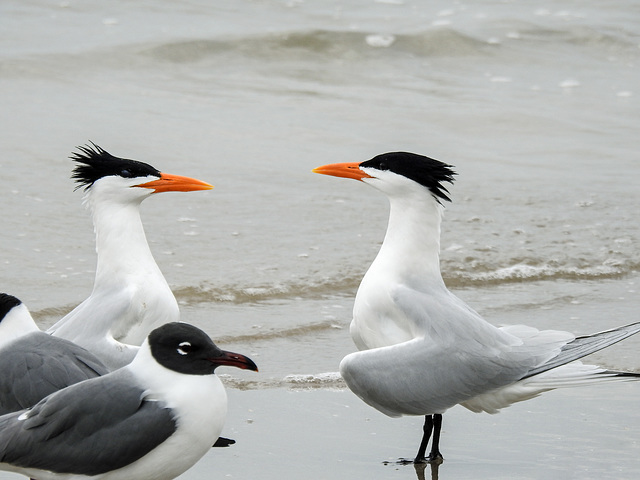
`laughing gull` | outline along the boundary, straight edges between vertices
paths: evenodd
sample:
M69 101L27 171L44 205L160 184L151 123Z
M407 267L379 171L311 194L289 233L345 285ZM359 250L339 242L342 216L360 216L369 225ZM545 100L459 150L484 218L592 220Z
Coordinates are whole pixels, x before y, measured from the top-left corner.
M224 387L213 371L219 366L229 366L257 371L255 363L245 356L219 349L203 331L187 323L168 323L152 331L130 364L111 373L70 386L47 397L30 409L12 413L0 417L0 469L20 473L39 480L79 479L124 480L166 480L175 478L191 467L209 450L220 434L227 413L227 397Z
M614 371L574 361L639 332L640 322L589 336L578 337L568 332L549 330L542 331L522 325L499 328L490 324L447 289L441 275L439 261L440 231L443 207L441 202L449 200L444 182L452 183L455 174L451 166L425 156L404 152L394 152L377 156L365 162L331 164L314 169L318 173L359 180L385 193L391 202L388 226L380 251L362 280L356 295L350 332L359 351L348 355L340 363L340 371L349 388L365 402L389 416L425 415L424 435L414 462L442 461L439 444L442 415L447 409L459 404L475 412L497 413L500 409L556 388L620 380L639 380L640 374ZM432 430L434 435L430 455L424 456Z
M98 145L79 146L71 158L77 164L73 173L78 188L84 188L84 201L91 212L96 236L97 266L93 290L90 296L47 331L55 336L65 338L90 350L113 370L129 363L135 355L139 346L152 329L163 324L179 320L179 309L175 298L153 257L147 242L140 215L140 203L154 193L177 191L183 192L212 189L211 185L196 179L163 173L146 163L113 156Z
M51 393L76 383L105 374L108 370L99 359L85 349L63 339L53 337L39 330L26 306L14 296L0 292L0 415L30 407Z

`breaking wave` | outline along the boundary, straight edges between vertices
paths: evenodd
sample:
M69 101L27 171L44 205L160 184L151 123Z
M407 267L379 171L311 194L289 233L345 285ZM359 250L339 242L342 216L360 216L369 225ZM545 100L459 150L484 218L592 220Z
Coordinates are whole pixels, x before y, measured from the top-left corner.
M301 279L288 283L280 283L253 285L207 285L175 287L173 291L179 302L183 304L194 304L216 302L221 302L235 304L249 304L280 300L287 300L296 298L317 299L339 295L353 295L357 289L361 279L361 275L349 275L335 278L309 279Z
M180 305L190 306L214 303L225 303L235 305L250 305L299 299L312 300L320 300L328 298L349 298L354 296L362 278L362 273L319 278L301 278L288 283L282 282L271 284L247 285L219 285L177 286L172 289ZM451 288L494 286L505 284L563 280L572 281L596 281L620 279L640 270L640 263L630 260L626 262L614 262L597 265L578 266L569 264L558 264L546 263L535 265L520 263L492 268L486 265L465 266L459 263L443 264L443 277L446 284ZM72 310L77 305L49 306L32 312L34 319L47 328ZM286 336L304 334L314 331L343 327L328 321L299 327L300 331L287 332ZM260 332L259 339L284 336L282 332ZM248 335L244 340L251 340L254 335Z
M158 60L176 63L199 62L211 57L226 56L253 57L263 60L296 60L323 57L333 59L352 60L360 58L377 58L383 56L409 55L415 58L426 58L444 56L490 55L500 42L486 38L479 34L462 32L453 25L432 26L424 31L395 33L391 32L325 30L293 31L209 39L193 39L167 43L144 49L142 53ZM541 27L531 23L515 22L512 27L512 37L517 40L514 45L538 44L543 41L572 45L578 44L609 52L613 51L634 50L635 44L623 33L602 32L586 26L569 26L565 29L553 29Z
M306 59L317 57L352 60L358 58L377 57L390 54L405 54L422 57L462 55L473 55L481 53L490 46L485 40L476 39L451 29L441 28L413 34L381 34L371 32L316 30L299 32L289 32L221 39L196 39L163 44L147 49L144 53L159 60L176 63L185 63L202 61L208 58L222 55L229 56L254 57L266 60Z
M298 298L309 299L318 299L334 297L350 297L355 294L362 278L362 273L356 275L329 277L321 279L300 279L287 283L275 283L271 285L240 286L236 285L207 285L175 287L174 293L181 304L193 305L207 303L253 304L274 301L285 301ZM616 263L609 264L578 266L567 264L547 264L533 265L521 263L495 268L484 266L477 266L473 269L463 267L457 264L443 269L443 277L448 287L486 286L513 283L562 280L597 281L622 278L640 269L640 264L634 262Z
M585 281L594 280L617 279L625 276L637 270L639 266L634 264L626 265L604 265L583 267L542 265L536 266L524 264L518 264L484 272L470 272L462 271L445 276L445 280L448 285L454 287L493 285L521 282L528 282L562 280L581 280Z

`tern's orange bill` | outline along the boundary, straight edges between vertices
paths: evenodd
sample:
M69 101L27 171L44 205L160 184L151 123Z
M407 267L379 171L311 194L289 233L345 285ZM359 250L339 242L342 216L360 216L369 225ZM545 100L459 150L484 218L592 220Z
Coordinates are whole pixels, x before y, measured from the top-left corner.
M315 173L329 175L339 177L350 178L358 180L362 180L364 178L373 178L364 172L359 168L360 164L359 162L348 162L346 163L338 163L330 164L318 167L312 170Z
M214 187L208 183L192 178L183 176L161 173L161 177L159 179L136 185L136 187L140 187L153 189L155 193L174 191L185 192L203 190L209 190Z

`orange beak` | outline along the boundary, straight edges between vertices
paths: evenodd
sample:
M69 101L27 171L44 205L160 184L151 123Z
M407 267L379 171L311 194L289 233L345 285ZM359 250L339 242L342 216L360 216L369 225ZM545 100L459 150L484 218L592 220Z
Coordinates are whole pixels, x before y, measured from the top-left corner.
M173 191L185 192L201 190L209 190L213 188L213 186L205 182L193 178L169 174L165 173L161 173L161 177L159 179L145 183L135 185L135 187L140 187L153 189L155 193L159 193Z
M315 173L360 180L364 178L372 178L371 176L362 171L359 167L360 163L358 162L351 162L347 163L338 163L330 164L318 167L312 170Z

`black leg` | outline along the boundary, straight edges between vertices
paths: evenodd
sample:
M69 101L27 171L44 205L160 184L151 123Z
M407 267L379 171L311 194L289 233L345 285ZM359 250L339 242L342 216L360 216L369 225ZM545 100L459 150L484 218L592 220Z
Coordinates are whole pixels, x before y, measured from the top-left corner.
M439 446L440 436L442 424L442 414L433 414L433 438L431 451L427 460L431 462L442 460L443 458L439 450Z
M423 428L423 436L416 456L413 460L405 458L399 459L398 463L403 465L412 464L423 464L430 463L436 466L442 464L443 457L439 449L439 445L442 423L442 414L425 415L425 422ZM432 447L430 451L429 456L425 456L426 450L433 432L433 438ZM432 468L432 477L437 478L438 470Z
M425 415L425 422L423 428L423 435L418 451L413 463L424 463L428 460L425 457L426 450L433 428L433 419L432 415Z
M441 461L443 458L439 450L439 444L442 422L442 414L435 414L433 415L426 415L423 430L423 435L418 452L414 460L414 463L420 463ZM433 431L433 438L432 447L429 456L425 458L426 449L432 433Z

